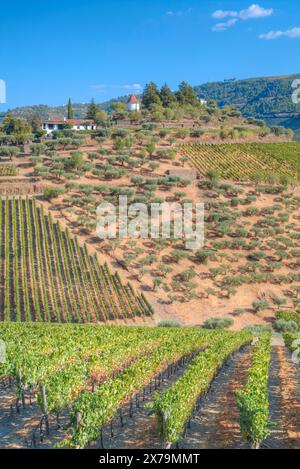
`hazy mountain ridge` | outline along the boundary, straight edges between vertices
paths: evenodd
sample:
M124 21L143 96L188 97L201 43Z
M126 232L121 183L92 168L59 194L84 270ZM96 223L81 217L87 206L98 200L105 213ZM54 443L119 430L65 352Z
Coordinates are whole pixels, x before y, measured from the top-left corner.
M35 105L20 107L15 108L7 111L7 113L11 113L19 117L24 118L28 117L30 115L34 114L38 115L42 119L46 119L54 117L63 117L67 116L67 110L68 106L67 104L59 106L50 106L42 104L40 105ZM72 103L74 118L84 118L86 115L89 103ZM103 109L107 109L112 102L119 101L125 101L129 96L123 96L117 99L113 99L103 103L98 103Z
M294 79L300 78L300 74L272 77L262 77L238 80L234 79L207 83L195 87L198 96L207 99L212 99L216 100L219 106L229 105L233 105L239 109L245 116L252 116L257 118L266 120L270 125L283 125L295 129L300 129L300 104L296 105L292 103L292 83ZM67 112L67 105L53 107L45 105L33 105L13 109L9 111L20 117L26 118L29 114L37 114L43 119L55 116L66 116ZM73 103L74 118L84 118L86 114L88 103ZM123 96L115 99L100 103L102 108L107 109L112 102L117 101L125 101L128 96Z
M239 109L245 116L252 116L257 118L266 120L269 124L282 125L296 129L300 128L300 104L296 105L292 102L292 94L293 92L292 83L295 79L300 78L300 74L294 75L274 77L262 77L239 80L231 80L220 82L208 83L201 85L195 87L198 95L206 99L215 99L220 106L229 105L233 105Z

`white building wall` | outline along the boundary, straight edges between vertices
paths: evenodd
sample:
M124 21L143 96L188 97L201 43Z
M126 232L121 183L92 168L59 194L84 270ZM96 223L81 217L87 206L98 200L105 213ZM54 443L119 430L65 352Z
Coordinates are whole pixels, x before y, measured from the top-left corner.
M127 106L127 110L130 111L139 111L140 109L140 104L138 103L128 103Z
M96 130L97 126L92 124L87 126L81 125L74 125L72 126L72 130L78 131L79 130ZM48 134L52 133L54 131L60 130L59 125L57 124L51 124L54 126L51 128L49 128L49 124L45 123L44 122L43 128L47 133Z
M48 133L46 134L50 134L51 132L59 130L59 125L57 124L52 124L52 126L50 129L49 124L48 125L47 123L43 125L43 130L44 130Z

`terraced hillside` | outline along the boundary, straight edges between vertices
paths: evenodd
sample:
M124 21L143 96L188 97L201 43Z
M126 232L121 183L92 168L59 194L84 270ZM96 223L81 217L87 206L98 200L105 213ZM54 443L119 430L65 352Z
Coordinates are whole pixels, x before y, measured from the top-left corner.
M100 265L97 257L90 256L85 245L81 247L76 239L71 238L68 231L63 231L58 223L54 223L51 217L44 214L43 207L39 208L34 200L28 199L0 200L0 320L15 321L88 322L94 322L147 316L151 314L151 308L144 296L136 295L130 284L123 285L118 274L111 274L107 264Z
M189 158L202 175L206 175L211 171L217 171L222 178L237 180L249 180L271 182L291 182L299 181L300 173L300 146L299 142L283 142L281 143L237 143L215 144L204 145L202 144L195 144L181 145L179 148L181 154Z

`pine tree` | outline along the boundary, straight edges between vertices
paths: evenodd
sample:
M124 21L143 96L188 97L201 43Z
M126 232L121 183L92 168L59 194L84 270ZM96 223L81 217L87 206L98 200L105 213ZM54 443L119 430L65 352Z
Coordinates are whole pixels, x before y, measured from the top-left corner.
M148 83L150 84L146 84L145 89L142 95L142 104L144 108L148 109L150 108L152 104L156 104L160 105L161 101L159 91L157 85L153 82Z
M176 99L173 93L166 83L164 84L161 89L160 92L160 97L162 104L164 107L168 107L172 105L176 100Z
M74 115L71 101L71 98L69 98L68 105L68 113L67 111L68 118L67 116L68 120L70 120L74 119Z
M86 119L89 119L94 120L98 111L99 111L99 107L98 106L95 102L94 98L93 98L88 106L86 117Z
M188 84L188 83L184 81L182 82L181 82L179 86L179 90L176 94L177 99L179 103L184 105L187 104L195 105L199 102L198 101L197 95L193 87Z

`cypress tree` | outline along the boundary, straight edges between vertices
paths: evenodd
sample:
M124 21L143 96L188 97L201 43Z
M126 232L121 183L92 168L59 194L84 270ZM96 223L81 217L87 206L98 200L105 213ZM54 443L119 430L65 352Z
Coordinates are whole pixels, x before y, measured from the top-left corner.
M68 120L74 119L74 115L71 101L71 98L69 98L68 105L68 110L67 114L68 116Z

